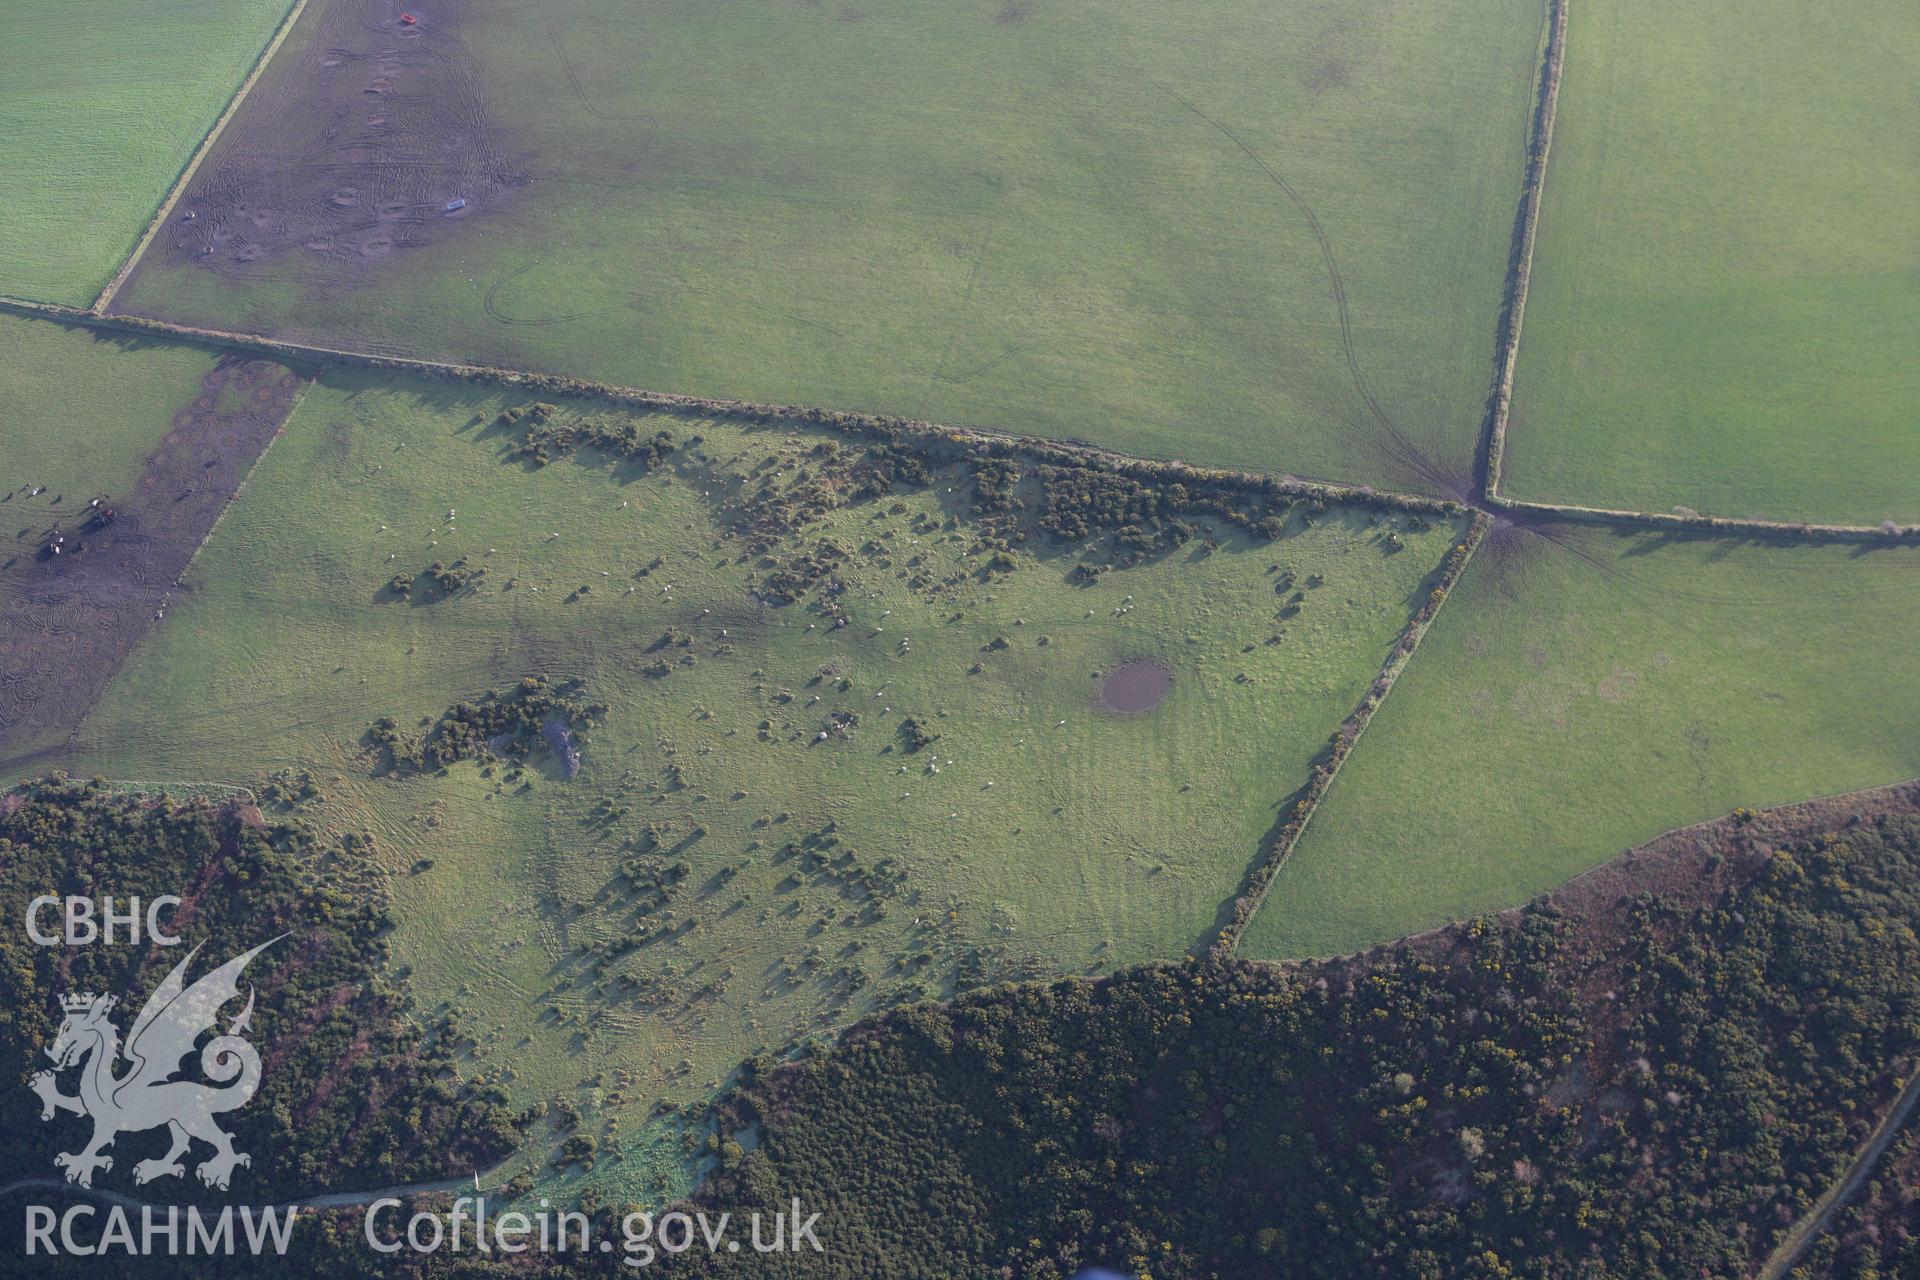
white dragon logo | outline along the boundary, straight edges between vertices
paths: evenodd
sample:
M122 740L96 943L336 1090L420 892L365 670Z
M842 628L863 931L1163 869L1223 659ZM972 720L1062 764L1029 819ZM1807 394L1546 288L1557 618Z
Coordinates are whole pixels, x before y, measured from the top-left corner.
M172 1145L164 1157L139 1161L133 1170L136 1183L185 1174L181 1159L196 1137L216 1150L196 1171L203 1184L225 1190L236 1166L250 1165L250 1156L234 1149L231 1137L215 1123L214 1116L243 1106L256 1092L262 1075L259 1054L240 1034L248 1029L255 1002L250 986L246 1008L200 1050L201 1070L217 1086L173 1078L203 1033L214 1028L220 1007L238 996L238 980L248 964L279 937L238 956L186 987L183 975L199 946L178 963L151 995L133 1023L124 1051L129 1068L117 1078L113 1071L122 1057L119 1036L108 1016L118 999L111 995L68 995L61 999L66 1016L48 1053L60 1071L84 1062L77 1096L58 1092L55 1070L36 1073L30 1085L43 1102L43 1122L62 1110L93 1119L93 1137L80 1152L54 1156L68 1181L90 1188L95 1170L111 1170L112 1158L101 1153L121 1134L168 1126Z

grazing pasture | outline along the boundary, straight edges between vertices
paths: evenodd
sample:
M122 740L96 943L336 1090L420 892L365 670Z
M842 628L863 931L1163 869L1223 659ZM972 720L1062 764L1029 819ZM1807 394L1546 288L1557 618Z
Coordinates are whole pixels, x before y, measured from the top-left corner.
M51 323L0 315L0 413L12 427L0 456L0 769L25 771L43 749L76 726L141 637L163 612L179 576L288 412L301 384L296 376L272 362L240 360L177 344L105 337Z
M1543 2L1017 0L476 3L311 0L112 302L122 315L563 377L425 378L333 359L316 378L265 359L0 315L0 768L253 791L264 811L309 822L391 895L395 968L439 1048L544 1113L514 1183L660 1204L702 1167L705 1105L738 1069L895 1006L1011 980L1106 972L1203 951L1329 759L1345 760L1240 942L1254 960L1333 954L1530 898L1677 824L1920 775L1920 550L1497 518L1457 583L1466 508L1141 464L1148 457L1471 498L1546 18ZM1909 145L1920 24L1907 14L1584 0L1574 7L1503 471L1514 498L1847 522L1915 518L1920 173ZM0 100L18 125L0 145L0 292L85 303L107 279L285 11L283 0L33 8L1 0ZM621 409L567 379L892 415L1092 443L1132 458L841 417ZM1340 733L1409 623L1441 612L1348 756Z
M1576 529L1550 530L1554 540L1507 526L1491 534L1329 792L1245 936L1244 953L1266 958L1342 952L1470 914L1518 904L1664 830L1726 813L1867 787L1920 775L1920 656L1907 641L1920 591L1920 550L1793 546Z
M1465 489L1484 402L1544 13L1539 0L1481 0L1417 7L1333 0L1172 7L1143 0L847 4L737 3L478 5L422 0L411 28L375 0L316 0L184 197L196 220L175 222L150 250L117 304L129 312L354 347L550 371L669 391L868 410L1090 441L1142 455L1446 492Z
M361 833L393 882L396 954L425 1010L453 1013L479 1067L508 1066L520 1102L561 1097L636 1136L656 1102L697 1103L739 1062L893 1003L1014 976L1086 972L1189 953L1212 928L1309 763L1370 682L1460 531L1458 523L1345 507L1294 510L1271 540L1197 513L1188 540L1108 571L1126 534L1095 528L1060 544L1034 523L1054 508L1033 474L973 476L957 453L918 478L911 462L842 437L609 411L581 401L503 421L527 400L445 383L336 372L318 381L188 574L186 593L83 727L65 764L115 775L250 781L301 770L324 796L309 812L335 831ZM368 731L380 719L405 738L454 707L538 674L574 680L605 710L585 732L575 776L538 746L528 760L395 769ZM665 1120L594 1177L635 1193L682 1161ZM1173 673L1160 701L1118 715L1100 701L1105 676L1138 660ZM671 451L609 454L562 441L640 439L671 432ZM898 484L846 490L876 457L897 468ZM842 497L783 525L833 475Z
M90 304L135 246L169 188L234 95L290 7L290 0L169 0L161 5L128 0L70 3L0 0L0 120L0 175L0 294L74 305Z
M1782 0L1673 6L1646 0L1583 0L1571 8L1566 57L1517 373L1503 484L1512 497L1657 511L1683 506L1720 516L1865 523L1920 519L1920 434L1913 429L1920 398L1920 218L1920 152L1910 143L1920 126L1920 11L1910 6L1805 7Z
M7 424L4 452L0 452L0 495L22 487L47 489L34 502L20 494L0 504L0 512L10 517L29 506L51 518L58 515L54 498L83 505L95 492L129 493L140 474L143 458L163 440L173 415L197 397L201 379L214 368L220 356L206 348L81 329L54 322L0 313L0 412ZM21 521L0 520L0 561L17 554Z

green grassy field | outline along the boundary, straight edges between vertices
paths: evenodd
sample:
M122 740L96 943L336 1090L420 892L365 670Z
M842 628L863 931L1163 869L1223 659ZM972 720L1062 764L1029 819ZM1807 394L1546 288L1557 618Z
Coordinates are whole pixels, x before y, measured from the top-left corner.
M0 294L83 306L91 302L133 249L171 184L233 96L290 6L289 0L172 0L162 5L120 0L83 4L47 4L0 0L0 117L7 121L0 151Z
M1221 527L1215 551L1197 540L1159 560L1072 584L1073 556L1036 541L1011 574L981 581L969 481L950 466L927 488L838 508L772 555L828 537L855 551L840 571L852 625L836 630L804 604L767 608L747 595L758 566L721 513L774 468L792 478L826 437L663 419L678 436L705 435L651 475L588 455L537 469L507 459L498 398L463 387L334 373L313 386L189 573L184 593L81 731L71 766L118 776L244 781L283 767L312 770L328 826L372 834L397 896L395 951L425 1009L450 1006L476 1039L474 1068L507 1065L522 1098L569 1096L635 1135L631 1161L595 1173L636 1194L680 1164L670 1125L636 1129L656 1100L698 1102L743 1058L837 1026L884 1003L1025 973L1087 972L1190 951L1212 927L1315 752L1371 679L1459 530L1337 508L1269 543ZM571 782L547 758L523 780L460 763L443 776L375 777L360 736L381 715L409 725L464 699L537 673L580 678L610 709ZM647 826L689 873L672 895L668 935L596 966L592 951L641 927L637 895L618 875ZM1143 656L1174 670L1173 692L1156 711L1129 719L1097 709L1095 673ZM383 596L390 575L463 556L487 569L473 593L421 604ZM809 837L838 839L824 868L780 850ZM939 739L911 754L897 731L906 715L922 717ZM1298 606L1276 594L1274 564L1307 583ZM835 711L859 717L850 736L816 739ZM880 885L877 912L857 884ZM689 643L653 647L672 628Z
M534 180L500 207L475 209L433 241L332 285L298 252L250 266L151 257L121 301L131 311L365 347L566 373L679 392L856 408L1083 439L1142 455L1430 489L1467 473L1482 411L1543 12L1538 0L1486 0L1413 8L1314 0L1172 8L1142 0L809 6L766 0L723 6L576 0L564 6L463 6L457 38L476 63L499 144ZM247 110L266 113L325 13L315 6ZM1357 390L1318 224L1344 292L1353 363L1407 445L1393 444ZM1406 461L1423 450L1442 477Z
M1245 937L1245 954L1266 958L1343 952L1466 915L1518 904L1666 829L1727 813L1887 783L1920 774L1920 656L1909 641L1920 584L1920 554L1910 548L1867 551L1571 532L1575 554L1508 529L1483 546L1325 799Z
M0 314L0 413L10 425L0 452L0 494L11 494L0 510L10 521L0 518L0 561L35 550L38 530L53 517L80 507L98 493L125 494L133 489L145 457L163 441L174 414L200 395L200 379L214 367L216 355L202 348L84 331L51 322ZM23 486L47 488L38 496L15 492ZM24 541L16 535L29 523L31 537Z
M1713 514L1872 523L1920 518L1920 436L1913 431L1920 372L1911 354L1920 343L1920 220L1920 157L1908 142L1920 122L1920 12L1851 6L1813 10L1789 3L1665 5L1646 0L1599 0L1574 6L1522 344L1505 469L1507 490L1517 497L1662 511L1680 504Z

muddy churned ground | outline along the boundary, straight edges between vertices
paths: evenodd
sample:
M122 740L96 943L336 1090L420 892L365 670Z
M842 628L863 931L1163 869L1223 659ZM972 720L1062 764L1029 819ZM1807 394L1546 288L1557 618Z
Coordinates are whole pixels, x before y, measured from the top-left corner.
M1140 715L1154 710L1172 689L1173 671L1157 661L1138 659L1119 664L1101 680L1096 700L1100 708L1111 713L1123 715Z
M267 75L200 168L149 253L242 281L349 287L394 254L431 243L465 220L497 207L529 179L499 150L499 132L486 111L479 69L457 39L462 7L453 0L426 0L405 6L386 0L321 0L320 28L284 69Z
M161 617L177 581L250 470L292 409L302 379L277 363L230 358L206 373L195 401L175 413L165 438L146 460L134 493L104 495L115 516L105 527L89 527L90 495L17 492L4 504L6 548L0 555L0 770L24 768L78 726L136 644ZM63 538L59 555L50 553L54 538Z

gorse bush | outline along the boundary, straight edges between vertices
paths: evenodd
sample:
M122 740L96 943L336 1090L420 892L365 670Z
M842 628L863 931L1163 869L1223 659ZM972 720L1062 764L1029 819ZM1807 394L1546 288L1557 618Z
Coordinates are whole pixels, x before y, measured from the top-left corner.
M457 761L492 758L526 760L543 740L559 749L563 743L577 752L585 731L600 721L609 710L605 704L585 700L583 682L576 679L554 682L544 675L526 677L510 688L486 692L477 701L463 701L447 709L422 733L408 732L393 717L382 717L371 724L365 740L380 756L382 769L423 771L442 768Z

